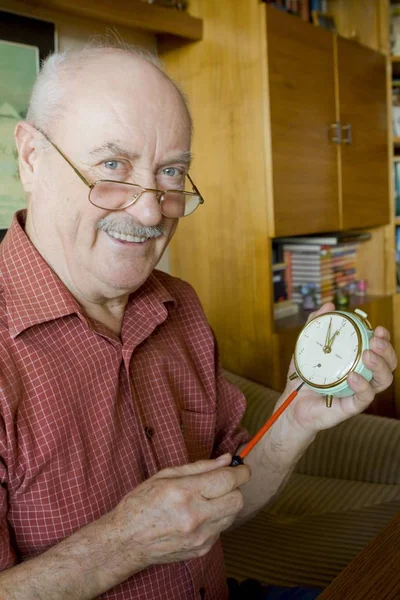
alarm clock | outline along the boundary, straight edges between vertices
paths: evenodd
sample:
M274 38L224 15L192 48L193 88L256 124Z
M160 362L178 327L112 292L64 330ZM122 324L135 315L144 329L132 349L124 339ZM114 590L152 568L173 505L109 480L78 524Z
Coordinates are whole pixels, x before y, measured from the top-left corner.
M354 393L348 385L346 379L350 372L358 373L368 381L372 379L372 372L362 363L362 355L364 350L369 349L369 342L374 333L367 319L367 314L359 309L355 309L354 313L340 310L325 313L314 318L304 326L299 335L296 343L294 355L295 372L288 379L300 378L308 388L326 397L326 406L330 408L334 396L341 397L349 396Z

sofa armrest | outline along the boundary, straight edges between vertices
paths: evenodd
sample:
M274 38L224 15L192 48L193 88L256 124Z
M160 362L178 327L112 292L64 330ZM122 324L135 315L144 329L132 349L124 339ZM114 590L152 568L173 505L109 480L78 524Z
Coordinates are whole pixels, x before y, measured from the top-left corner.
M379 416L360 414L328 430L320 432L297 465L296 472L315 476L393 485L400 484L400 421ZM281 393L224 370L225 377L242 391L247 400L247 409L241 424L248 429L250 435L254 435L272 413Z

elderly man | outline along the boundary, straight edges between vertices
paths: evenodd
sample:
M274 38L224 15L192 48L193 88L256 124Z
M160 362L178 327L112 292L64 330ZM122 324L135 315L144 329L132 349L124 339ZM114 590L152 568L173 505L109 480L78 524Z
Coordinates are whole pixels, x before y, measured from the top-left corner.
M389 385L397 361L386 330L378 327L364 360L375 376L370 384L355 374L349 380L355 395L337 402L328 411L317 396L304 390L249 457L247 466L229 467L231 456L247 438L238 426L245 407L243 397L221 375L215 341L193 290L186 283L154 270L175 231L179 218L189 214L203 201L199 191L189 177L191 124L186 104L177 88L149 57L135 50L98 48L49 57L34 88L27 120L18 124L16 134L21 179L28 198L28 211L17 214L0 249L0 473L1 479L0 596L2 600L115 598L120 599L224 599L227 594L219 536L224 529L256 513L275 495L317 433L365 409L376 393Z

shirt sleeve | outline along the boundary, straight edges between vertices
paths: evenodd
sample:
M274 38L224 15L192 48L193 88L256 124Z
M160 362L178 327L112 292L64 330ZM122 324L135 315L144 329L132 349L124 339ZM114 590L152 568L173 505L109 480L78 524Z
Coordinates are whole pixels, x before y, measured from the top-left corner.
M18 385L15 366L2 344L0 344L0 571L10 568L18 562L17 557L12 541L12 528L8 522L9 504L9 494L8 490L9 476L8 466L10 451L10 443L7 431L13 431L13 406L16 401Z
M245 398L241 391L225 379L221 367L217 342L215 342L216 382L216 393L217 397L216 408L217 415L216 422L216 432L212 458L215 458L225 453L236 454L238 448L249 440L249 434L240 424L246 408L246 403Z

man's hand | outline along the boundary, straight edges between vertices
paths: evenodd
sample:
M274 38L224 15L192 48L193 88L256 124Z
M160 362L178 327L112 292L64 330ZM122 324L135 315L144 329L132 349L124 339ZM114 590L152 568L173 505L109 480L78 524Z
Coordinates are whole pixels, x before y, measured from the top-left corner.
M377 393L382 391L389 387L393 379L392 373L397 366L397 357L390 341L390 333L383 327L379 326L375 330L370 342L370 350L364 351L362 359L365 365L373 374L373 378L369 383L362 377L355 373L350 373L347 380L354 394L344 398L334 398L331 408L327 409L322 396L303 387L296 399L285 412L287 421L298 430L303 430L313 435L319 431L333 426L365 410L372 401ZM328 303L316 312L310 315L309 320L317 316L334 310L334 304ZM283 395L282 400L298 385L298 379L293 382L289 382ZM293 360L288 373L294 372Z
M222 531L230 527L243 505L243 498L239 487L250 480L250 469L246 466L240 466L234 469L229 467L231 456L225 455L216 460L205 460L179 467L165 469L144 482L127 495L109 515L111 527L119 532L121 543L121 559L128 565L131 556L133 566L137 563L137 557L141 556L142 568L155 564L187 560L205 555L212 548Z

